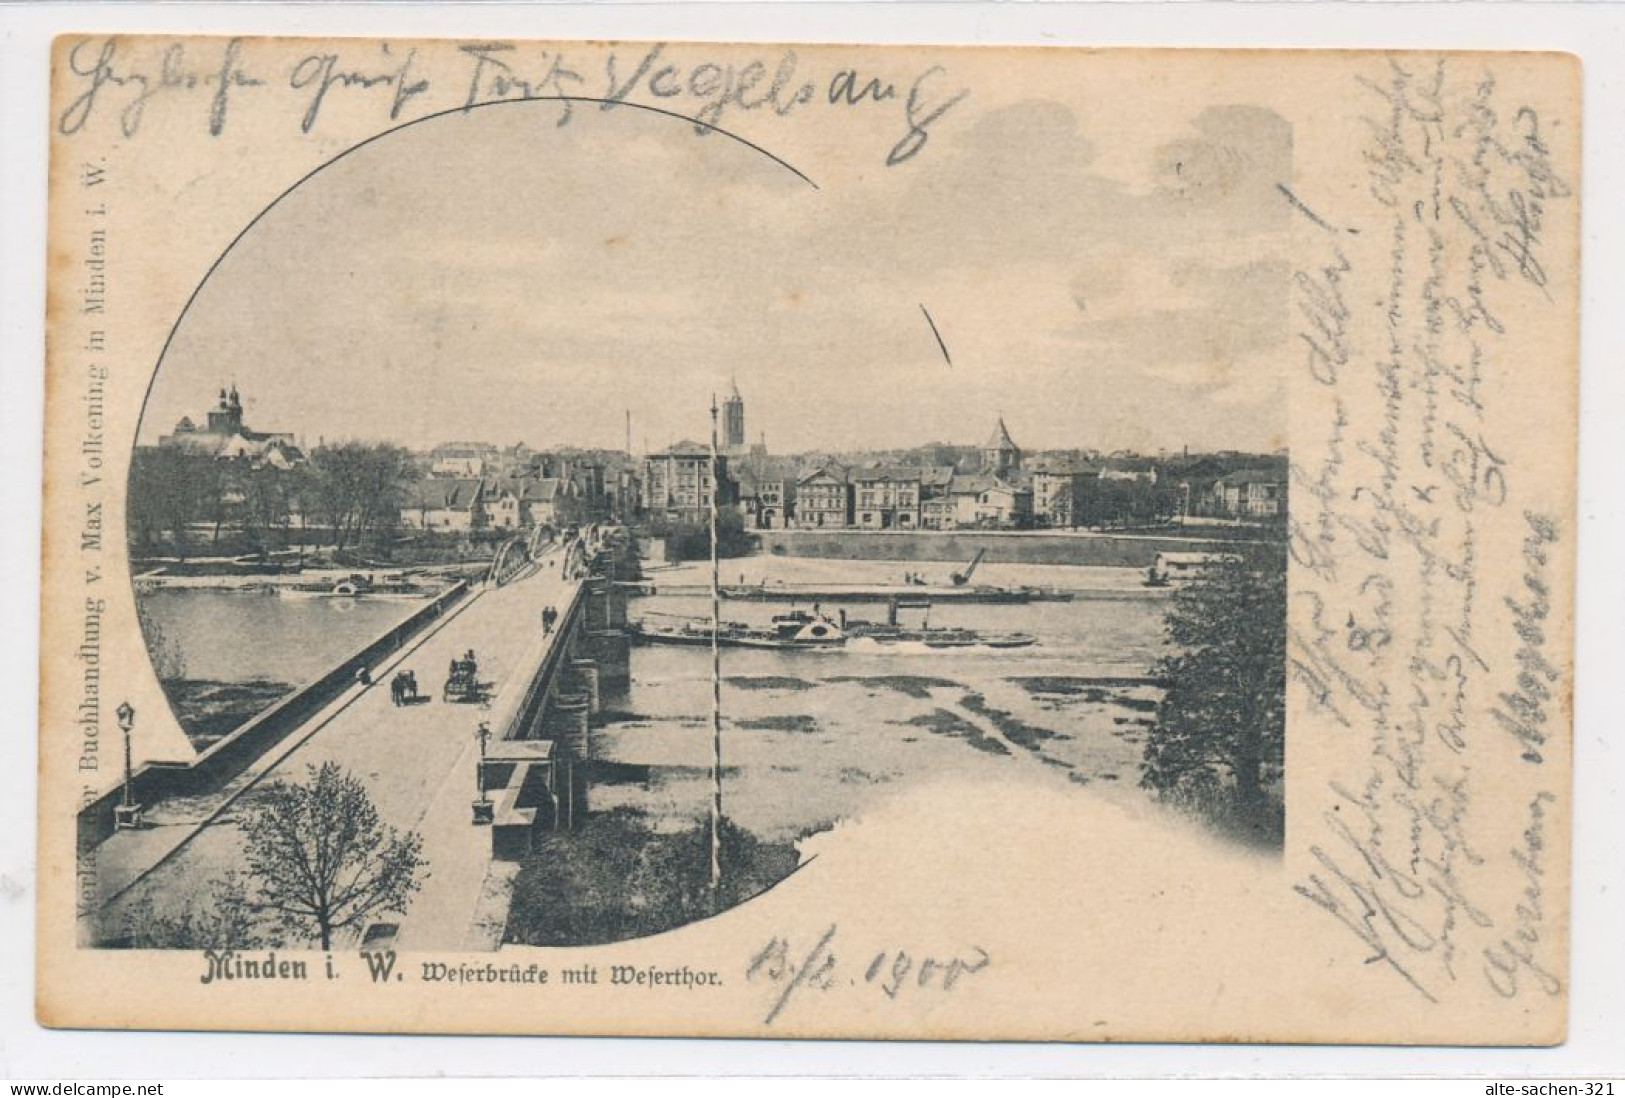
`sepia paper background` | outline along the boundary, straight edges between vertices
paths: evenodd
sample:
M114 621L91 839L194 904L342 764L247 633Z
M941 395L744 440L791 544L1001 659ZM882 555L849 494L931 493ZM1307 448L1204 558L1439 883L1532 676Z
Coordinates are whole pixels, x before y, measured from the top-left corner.
M1563 1038L1567 961L1568 679L1572 582L1578 244L1578 68L1564 56L1028 51L797 48L815 83L841 69L882 70L900 83L937 64L972 95L931 137L943 143L981 113L1037 96L1081 106L1132 101L1137 117L1194 116L1209 102L1260 104L1293 127L1292 229L1301 331L1326 332L1328 270L1338 270L1350 364L1334 386L1307 349L1289 377L1295 520L1306 538L1294 558L1286 854L1279 862L1240 855L1175 822L993 783L900 799L819 839L818 861L755 903L652 940L539 955L544 965L687 964L723 973L722 993L459 988L198 987L198 959L77 949L73 938L73 814L79 795L68 698L84 568L75 555L85 499L77 485L85 318L75 315L85 223L77 169L100 156L108 160L109 310L107 482L120 483L145 385L180 306L230 239L292 181L388 125L389 102L377 95L329 100L311 134L300 133L301 97L289 90L231 102L219 137L210 137L207 95L152 101L131 137L104 100L79 132L54 138L41 738L40 1015L48 1024L180 1028L1052 1039L1550 1043ZM1473 473L1441 491L1471 496L1477 542L1473 653L1487 670L1474 680L1463 751L1422 751L1421 773L1471 781L1459 815L1424 837L1431 858L1474 856L1469 896L1494 927L1457 927L1459 955L1405 948L1368 898L1397 906L1339 815L1362 807L1331 789L1355 790L1394 760L1373 756L1371 727L1355 709L1363 683L1411 689L1405 661L1353 666L1344 623L1391 614L1395 635L1415 635L1423 585L1368 551L1374 514L1337 472L1333 454L1381 445L1384 409L1371 364L1382 355L1393 215L1374 198L1368 149L1381 138L1396 68L1433 74L1441 62L1452 92L1470 98L1492 73L1498 126L1536 117L1547 166L1530 171L1547 193L1537 235L1542 287L1514 271L1491 285L1501 333L1485 353L1480 432L1462 444ZM804 990L768 1025L776 990L745 980L750 957L775 938L810 951L830 926L856 968L880 950L944 956L979 948L993 963L947 995L885 996L861 984ZM900 132L896 103L867 114L732 115L727 126L837 188L879 173ZM1528 601L1526 536L1553 530L1537 579L1551 595L1542 625L1544 654L1560 670L1536 763L1493 717L1500 693L1517 690L1519 640L1505 598ZM105 557L107 677L145 713L165 712L134 623L116 534ZM246 42L244 57L274 74L326 48L376 60L377 43ZM1561 984L1545 991L1534 967L1515 966L1515 994L1502 997L1484 976L1486 957L1523 926L1532 961ZM1375 915L1379 945L1414 968L1436 1003L1410 989L1336 914ZM1528 916L1530 875L1515 856L1537 801L1545 824L1536 920ZM668 46L685 64L778 57L774 47ZM414 101L403 117L461 105L464 82L451 76ZM73 37L59 41L53 125L84 87L63 65ZM559 46L596 73L609 53L636 59L648 46ZM1393 481L1401 494L1426 473L1409 434ZM426 69L458 69L455 44L414 43ZM119 49L152 59L169 43L124 39ZM1445 246L1461 265L1471 241L1453 226ZM117 492L108 493L106 530L123 531ZM1372 573L1395 585L1384 610L1373 596ZM935 148L927 142L908 170L929 173ZM1443 918L1451 905L1423 900L1422 918ZM1398 206L1427 198L1408 177Z

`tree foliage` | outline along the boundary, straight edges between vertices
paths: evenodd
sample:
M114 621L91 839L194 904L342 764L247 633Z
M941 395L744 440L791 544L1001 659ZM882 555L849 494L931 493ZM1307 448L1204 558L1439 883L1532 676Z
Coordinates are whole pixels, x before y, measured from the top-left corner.
M667 561L702 560L710 558L710 527L707 521L700 523L680 523L656 529L656 533L664 535ZM754 547L753 537L745 527L744 520L737 510L727 508L720 513L718 523L718 555L722 558L733 558L748 555Z
M1250 829L1272 830L1270 793L1282 774L1285 735L1286 577L1284 554L1271 551L1218 566L1172 596L1165 627L1169 652L1155 669L1168 685L1145 746L1142 785L1172 801L1229 815Z
M173 448L138 448L133 456L128 493L127 511L131 539L139 548L151 547L167 535L184 551L185 535L190 524L201 520L209 503L208 495L212 486L206 481L207 468L198 458Z
M335 547L339 549L361 542L366 535L394 526L398 521L406 484L412 477L410 455L399 447L383 444L344 443L319 449L312 456L315 486L314 503L325 524L332 529Z
M260 888L254 903L290 932L320 939L322 949L330 949L335 932L358 926L374 914L405 912L426 862L421 857L421 837L413 831L403 835L384 825L362 782L332 762L309 768L309 781L301 785L278 783L268 787L247 810L241 827L246 840L246 865Z
M359 545L396 527L407 486L414 476L409 453L394 445L350 442L315 449L307 463L287 468L165 447L138 447L133 458L127 504L130 541L138 551L151 551L167 540L183 556L194 528L205 527L210 544L219 547L226 534L238 550L263 550L287 542L296 519L302 528L322 527L336 549Z
M179 643L172 639L142 597L138 595L136 602L137 619L155 672L160 682L167 683L186 678L187 668L184 653Z
M710 834L705 822L673 832L655 829L643 814L624 806L593 814L576 832L550 834L522 861L509 911L505 940L521 944L555 946L595 944L659 934L737 905L775 885L797 868L800 859L793 843L761 840L726 819L722 820L722 879L718 892L709 888Z
M1094 481L1079 504L1077 524L1085 526L1125 526L1163 522L1176 513L1178 502L1174 492L1143 479L1106 479Z

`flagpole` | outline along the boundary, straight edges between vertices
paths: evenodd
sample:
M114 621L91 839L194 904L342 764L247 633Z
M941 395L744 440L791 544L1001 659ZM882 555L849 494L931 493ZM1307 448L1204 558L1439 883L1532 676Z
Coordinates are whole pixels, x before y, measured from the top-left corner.
M713 392L711 406L711 482L709 500L711 576L711 644L713 705L712 710L713 751L712 766L712 798L710 816L710 886L714 895L718 892L721 880L722 752L720 649L719 641L720 621L719 557L718 538L719 516L718 496L720 487L718 441L718 405Z

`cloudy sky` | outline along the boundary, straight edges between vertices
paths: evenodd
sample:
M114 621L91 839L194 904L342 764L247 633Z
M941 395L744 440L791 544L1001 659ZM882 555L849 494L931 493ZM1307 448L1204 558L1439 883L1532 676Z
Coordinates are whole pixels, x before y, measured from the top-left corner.
M207 281L160 367L141 429L148 443L186 414L200 421L219 386L235 382L245 394L250 426L319 438L387 439L419 447L450 439L619 447L629 409L637 450L704 433L708 396L735 378L746 399L748 430L778 452L982 441L1001 411L1022 447L1277 448L1284 436L1288 324L1287 209L1275 185L1291 178L1291 129L1274 113L1219 104L1151 129L1033 99L977 111L970 100L905 172L796 163L819 188L749 146L644 110L580 111L562 128L551 104L505 104L411 126L332 164L268 212ZM953 357L946 363L920 310L932 314Z

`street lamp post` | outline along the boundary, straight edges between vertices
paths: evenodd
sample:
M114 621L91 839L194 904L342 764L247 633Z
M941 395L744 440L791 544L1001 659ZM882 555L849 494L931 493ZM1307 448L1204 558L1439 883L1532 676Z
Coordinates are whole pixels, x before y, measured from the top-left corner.
M116 717L123 736L124 756L124 774L122 803L115 807L115 825L117 829L140 827L141 806L134 803L133 790L132 736L135 714L133 706L126 700L116 709Z
M494 807L487 795L485 784L485 771L486 747L491 734L488 721L479 721L475 734L479 747L479 757L476 769L477 799L472 803L473 821L475 825L491 824L494 819Z

